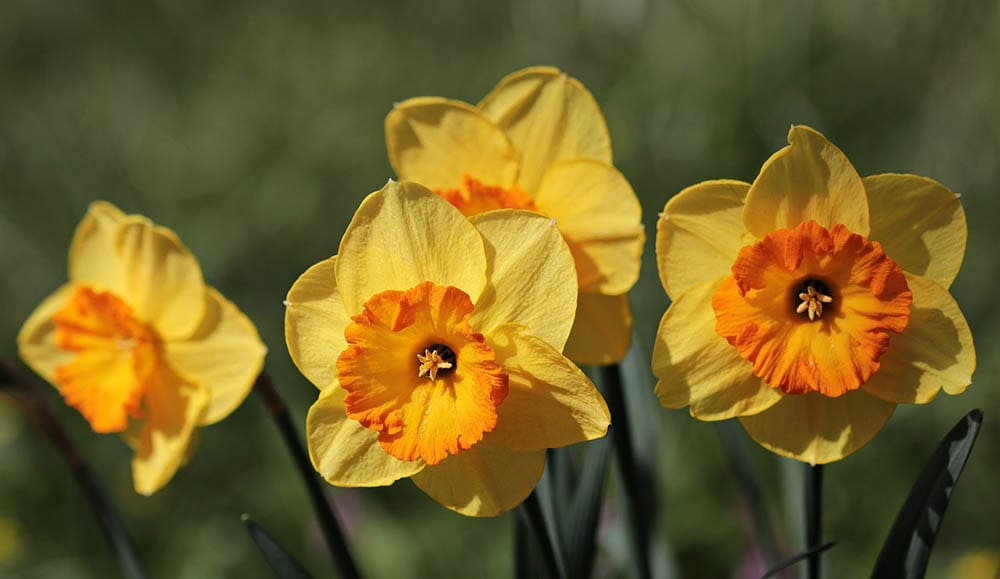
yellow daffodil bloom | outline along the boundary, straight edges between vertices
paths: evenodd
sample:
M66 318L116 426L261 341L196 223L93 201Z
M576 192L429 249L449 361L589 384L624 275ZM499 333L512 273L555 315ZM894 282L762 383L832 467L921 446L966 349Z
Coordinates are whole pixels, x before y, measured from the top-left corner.
M194 428L218 422L230 414L246 397L262 367L265 350L252 323L214 288L205 285L199 263L173 232L138 215L126 215L108 202L93 203L76 231L69 253L69 281L44 300L25 322L18 337L20 356L32 369L56 387L69 405L77 409L97 433L122 433L134 449L132 468L135 491L148 496L164 486L193 450Z
M975 354L969 326L948 290L960 267L966 244L966 220L958 196L937 182L913 175L884 174L861 178L841 151L814 129L798 125L789 131L789 144L766 161L753 185L737 181L708 181L685 189L667 203L658 224L657 253L661 281L673 303L662 318L653 355L653 369L658 379L656 391L664 407L689 407L692 416L706 421L738 417L754 440L773 452L816 465L838 460L862 447L882 428L898 403L927 403L942 389L952 395L965 391L975 367Z
M627 180L613 167L610 139L602 113L590 93L577 80L554 68L536 67L516 72L503 79L477 106L439 97L413 98L398 104L386 118L385 127L389 158L399 178L425 184L469 216L504 207L538 212L553 218L574 256L580 293L575 326L565 348L566 355L582 364L608 364L623 360L630 343L632 322L627 293L638 278L644 236L639 202Z
M442 505L466 515L491 517L516 506L528 496L542 474L546 450L604 436L609 424L608 407L589 379L559 351L569 335L576 303L575 269L570 251L549 218L525 211L494 211L467 218L440 197L417 183L390 183L364 200L344 235L338 254L309 268L294 284L287 295L285 327L287 347L297 367L321 392L306 419L310 453L315 469L332 485L358 487L388 485L405 476Z

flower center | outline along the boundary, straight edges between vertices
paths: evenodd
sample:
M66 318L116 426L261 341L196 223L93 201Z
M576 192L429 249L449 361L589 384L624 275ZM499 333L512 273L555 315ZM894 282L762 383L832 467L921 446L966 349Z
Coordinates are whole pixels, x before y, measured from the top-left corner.
M812 220L791 229L774 230L759 242L742 249L732 267L732 276L722 282L711 301L716 317L716 332L736 348L740 356L752 363L754 374L787 394L818 392L832 398L861 387L879 368L879 359L889 346L890 333L902 333L908 324L912 296L901 268L884 253L879 243L869 241L839 224L828 230Z
M372 296L344 332L348 347L336 361L340 383L346 392L345 407L347 416L378 432L380 445L389 454L401 460L423 460L429 464L435 464L478 443L497 423L497 406L506 398L508 378L484 336L471 329L469 320L474 307L468 295L460 289L424 282L406 291L388 290Z
M797 314L807 314L810 321L818 320L823 313L824 304L831 304L833 300L832 296L828 295L829 290L824 282L820 280L808 279L801 284L796 292L799 302L795 309Z
M446 375L453 372L456 361L456 355L448 346L441 344L433 344L424 349L424 354L417 354L418 366L418 377L426 377L432 381L436 379L438 374Z
M87 286L80 286L54 316L55 340L58 348L75 354L70 361L55 368L55 381L66 402L81 412L96 433L122 432L126 429L129 417L142 418L141 403L146 384L161 365L160 342L154 330L136 319L130 307L111 292L97 291Z
M458 189L441 189L434 191L455 206L466 216L470 216L497 209L520 209L538 212L538 208L531 197L526 192L515 186L508 188L486 185L467 174L462 178L462 187Z

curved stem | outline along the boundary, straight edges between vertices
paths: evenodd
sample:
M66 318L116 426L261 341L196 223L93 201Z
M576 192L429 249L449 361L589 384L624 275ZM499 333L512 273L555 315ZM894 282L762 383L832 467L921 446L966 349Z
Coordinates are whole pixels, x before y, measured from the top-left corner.
M263 400L269 413L280 433L306 486L315 513L319 521L324 537L342 578L353 579L360 577L357 567L352 556L340 524L330 502L325 495L306 451L299 438L286 406L274 387L273 383L266 372L261 372L253 388Z
M143 579L145 575L132 543L114 506L107 497L94 475L60 423L52 413L45 397L41 392L35 380L14 362L3 359L0 363L0 390L7 390L24 409L42 432L59 451L96 516L106 539L116 553L124 576L130 579Z

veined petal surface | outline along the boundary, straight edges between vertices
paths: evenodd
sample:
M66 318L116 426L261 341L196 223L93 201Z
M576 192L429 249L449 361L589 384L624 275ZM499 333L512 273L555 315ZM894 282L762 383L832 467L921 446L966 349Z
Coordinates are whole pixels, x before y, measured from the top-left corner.
M846 156L820 133L806 126L792 126L788 136L789 146L778 151L766 161L747 195L743 216L747 230L760 239L773 230L795 227L802 222L812 220L829 229L836 224L842 224L855 233L867 236L870 230L867 194L863 182Z
M335 269L338 290L350 315L358 314L369 297L386 290L406 290L426 281L445 286L454 286L465 292L475 303L485 288L487 266L482 237L473 225L452 205L420 184L390 182L382 189L368 196L357 210L343 237Z
M958 305L948 291L931 279L907 273L906 280L913 294L909 323L902 334L892 336L888 350L880 359L880 368L862 388L869 393L892 403L925 403L933 399L940 389L952 395L963 393L971 382L976 363L976 358L971 331Z
M721 420L737 416L757 414L771 407L781 399L781 393L754 375L752 365L741 358L735 349L715 331L716 320L712 307L712 296L726 278L717 278L697 285L682 293L671 305L661 320L652 356L652 370L658 381L655 392L666 408L682 408L689 405L691 415L703 420Z
M559 350L564 346L572 326L577 300L576 275L573 258L558 229L551 219L535 213L511 210L499 210L475 215L470 219L483 237L487 256L489 283L476 304L470 322L479 332L490 334L492 330L505 323L517 323L528 327L531 333Z
M528 192L536 191L544 173L551 164L566 159L585 157L611 164L611 145L606 123L594 98L580 82L555 68L547 67L533 67L516 72L504 78L478 105L484 114L506 131L510 139L521 153L521 169L517 183Z
M285 302L285 338L289 353L297 368L318 388L322 390L335 382L337 374L336 365L337 356L349 347L343 334L351 320L337 287L335 268L338 257L334 256L312 266L297 279L287 294Z
M518 172L519 156L504 131L474 107L464 102L434 97L421 97L407 100L399 104L390 112L385 121L386 142L391 163L400 179L415 181L433 189L460 189L464 175L470 175L485 184L506 187L512 185Z
M182 341L168 341L164 343L164 354L168 364L176 371L192 381L200 382L205 386L209 399L205 412L201 415L199 425L206 425L220 421L234 411L245 399L262 369L266 350L252 322L232 303L213 288L208 287L205 296L205 315L192 336Z
M611 419L606 402L593 384L580 369L548 344L532 334L523 326L508 324L495 329L489 337L499 362L510 377L508 396L498 408L499 416L496 429L487 436L492 442L517 451L555 448L602 437L606 434Z
M379 443L379 432L368 429L357 421L347 417L344 405L345 392L335 381L327 387L309 410L306 427L310 457L315 469L331 484L352 487L368 487L389 485L398 479L412 476L424 468L423 460L402 461L386 453Z
M757 241L743 224L743 212L746 195L751 185L743 182L730 180L717 180L703 182L684 189L667 202L657 224L656 252L660 280L668 296L675 299L693 286L728 274L741 247Z
M824 464L842 459L864 446L880 431L893 412L896 405L868 394L863 390L855 390L833 399L817 393L801 395L784 395L781 400L766 411L756 415L740 417L741 423L754 440L769 450L777 454L812 464Z
M966 246L967 230L965 214L959 196L934 180L914 175L882 174L863 178L868 194L871 222L870 238L881 243L886 253L906 271L932 279L946 289L950 287L962 264Z
M572 251L576 266L580 291L617 295L627 292L638 279L642 249L645 236L641 221L641 205L626 178L612 166L604 162L591 159L579 158L561 161L550 166L543 176L535 200L540 210L554 219Z
M447 508L468 516L490 517L499 515L523 502L535 487L543 472L546 454L544 450L517 452L491 442L488 437L471 449L453 456L434 466L428 466L412 477L413 482L422 490Z

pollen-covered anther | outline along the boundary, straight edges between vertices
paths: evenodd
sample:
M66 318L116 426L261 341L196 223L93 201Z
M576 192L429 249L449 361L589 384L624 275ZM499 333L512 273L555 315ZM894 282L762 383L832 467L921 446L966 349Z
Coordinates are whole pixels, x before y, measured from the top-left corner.
M833 303L833 298L817 289L814 284L810 283L806 285L806 291L798 293L798 297L802 302L796 307L796 313L800 314L807 313L810 320L812 321L819 318L823 312L823 305Z
M455 356L454 352L446 346L440 345L434 345L425 349L423 354L417 354L418 366L418 377L426 377L432 381L436 380L438 373L442 371L446 373L454 368Z

